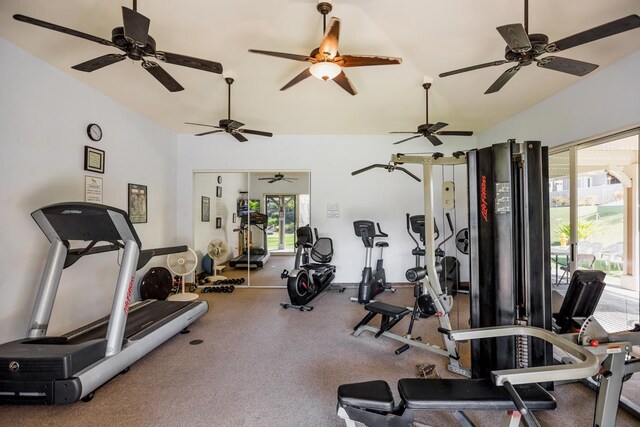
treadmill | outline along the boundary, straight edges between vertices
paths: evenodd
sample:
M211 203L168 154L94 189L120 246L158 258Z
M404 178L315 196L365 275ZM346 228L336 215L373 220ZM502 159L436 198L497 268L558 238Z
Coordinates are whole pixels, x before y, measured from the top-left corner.
M267 247L267 238L266 229L268 221L267 215L256 212L250 212L241 215L241 225L240 229L241 233L245 233L249 230L251 226L255 226L263 232L263 240L264 248L257 247L251 248L246 248L243 254L228 261L228 265L234 268L241 268L258 269L263 268L270 257ZM244 237L242 241L246 241Z
M59 404L91 399L96 389L120 373L127 371L130 365L185 328L207 312L208 304L204 301L187 302L148 300L129 304L135 279L135 272L145 266L153 256L185 252L186 246L141 250L141 242L130 221L127 213L117 208L91 203L74 202L49 205L30 214L52 244L50 249L27 333L28 337L0 345L0 403L24 404ZM121 249L123 253L112 308L110 315L61 336L46 336L52 310L63 269L69 267L84 256ZM85 247L71 249L71 241L89 242Z

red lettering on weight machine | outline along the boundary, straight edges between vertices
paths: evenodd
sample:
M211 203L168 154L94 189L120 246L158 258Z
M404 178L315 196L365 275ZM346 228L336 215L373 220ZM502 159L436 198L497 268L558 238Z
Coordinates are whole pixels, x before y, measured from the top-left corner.
M482 176L481 181L481 189L480 193L481 203L481 214L485 222L488 222L488 214L487 191L487 183L486 176Z

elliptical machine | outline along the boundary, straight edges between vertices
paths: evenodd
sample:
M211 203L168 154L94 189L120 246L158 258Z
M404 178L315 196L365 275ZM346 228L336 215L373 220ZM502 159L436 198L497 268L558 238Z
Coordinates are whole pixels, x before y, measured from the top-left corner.
M455 233L449 211L445 214L449 227L450 235L444 238L435 251L436 269L439 276L439 281L443 291L444 292L449 295L455 296L459 290L460 263L456 257L446 255L443 247L450 239L454 237ZM438 237L437 226L436 228L436 240Z
M325 237L319 237L317 229L314 229L316 240L313 244L313 234L309 226L302 226L296 230L296 252L294 268L291 272L285 269L281 275L281 279L287 279L287 289L291 303L281 303L282 308L296 308L302 311L311 311L314 307L306 305L330 285L335 276L336 267L329 264L333 255L332 239ZM335 288L340 292L344 292L344 288Z
M386 290L395 292L395 290L390 284L386 282L385 271L383 265L383 249L389 246L387 242L383 241L375 242L375 238L383 237L387 238L389 234L383 233L378 222L376 224L378 231L377 235L373 221L365 220L358 220L353 223L356 236L361 237L365 248L365 265L362 272L362 279L359 285L358 298L351 298L352 301L364 304L371 302L376 295ZM377 261L375 271L373 271L371 265L374 242L376 247L380 247L380 256Z

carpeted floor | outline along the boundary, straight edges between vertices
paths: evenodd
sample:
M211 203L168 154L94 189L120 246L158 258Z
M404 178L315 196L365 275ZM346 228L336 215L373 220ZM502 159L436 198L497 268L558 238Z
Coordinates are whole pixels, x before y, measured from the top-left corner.
M92 402L53 407L0 406L0 426L109 426L120 425L143 426L337 426L344 425L336 415L336 389L342 383L381 379L388 381L397 397L395 384L399 378L415 376L416 364L435 363L441 376L456 377L446 371L444 358L414 348L396 357L393 352L398 346L397 342L383 338L375 339L367 333L359 337L350 336L351 330L364 314L363 307L348 301L356 289L349 289L344 294L328 292L313 303L314 311L304 313L280 308L279 302L287 300L284 289L239 289L231 294L202 294L210 304L209 313L192 325L190 334L176 336L135 364L127 374L117 377L97 391ZM581 427L591 425L596 394L579 384L558 386L553 393L558 401L558 410L538 414L538 419L545 426ZM415 332L422 335L424 341L441 344L440 338L435 329L438 320L432 318L418 322ZM456 424L451 414L440 412L421 412L419 420L433 426L448 426ZM499 425L501 412L468 412L469 417L480 426ZM380 300L408 306L412 303L412 288L401 288L394 294L383 294ZM618 416L618 426L640 425L621 409ZM636 402L640 388L633 377L624 387ZM467 313L466 296L460 296L460 313ZM189 345L196 338L205 341L199 345ZM468 319L460 314L461 327ZM458 320L455 311L452 315L454 325ZM405 329L404 323L395 328Z

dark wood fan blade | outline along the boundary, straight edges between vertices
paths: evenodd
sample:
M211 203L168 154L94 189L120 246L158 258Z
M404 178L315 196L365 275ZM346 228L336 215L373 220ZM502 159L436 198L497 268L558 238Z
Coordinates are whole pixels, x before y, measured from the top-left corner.
M223 132L223 130L214 130L212 131L205 132L203 133L195 134L195 136L203 136L216 133Z
M443 142L436 136L432 134L425 134L426 138L435 146L438 146L443 144Z
M339 18L331 18L328 25L322 40L319 49L319 53L327 55L331 60L337 55L339 42L340 22Z
M405 131L391 131L390 134L421 134L421 132Z
M307 68L282 87L280 90L282 91L287 89L298 83L303 80L311 76L310 70Z
M222 64L216 62L189 56L168 52L160 51L155 54L156 58L164 62L171 64L183 66L219 74L222 74L223 70Z
M352 95L356 95L357 93L356 89L355 89L350 81L344 72L345 71L341 71L341 73L333 79L336 83L346 91Z
M239 129L238 131L243 133L256 135L268 137L272 137L273 135L273 133L269 132L254 130L248 129Z
M144 46L147 44L150 21L148 18L138 12L123 6L122 9L124 33L125 39L130 42L139 46Z
M334 62L335 62L342 67L354 67L365 66L386 65L401 64L402 60L401 58L378 56L350 55L343 55L336 58Z
M399 141L393 143L393 145L395 145L411 140L422 136L421 134L417 134L419 135L412 136Z
M108 54L103 56L95 58L80 64L74 66L71 68L81 71L87 72L91 72L96 70L123 60L128 56L124 54Z
M14 14L13 18L19 21L27 23L63 33L81 38L95 42L100 44L105 45L116 47L111 41L95 36L75 30L64 27L51 23L33 18L18 14Z
M583 76L588 74L598 68L598 65L577 60L553 56L549 56L537 61L537 65L540 67L570 74L577 76Z
M267 182L271 184L272 183L274 183L278 181L278 179L271 179Z
M141 63L143 67L147 71L170 91L175 92L184 90L184 88L172 77L162 68L157 63L150 61L145 61Z
M499 61L494 61L467 67L454 70L439 74L439 77L446 77L448 76L466 72L484 68L501 65L511 61L503 60L497 60Z
M219 126L204 124L188 122L185 122L185 124L200 126L209 127L213 128L222 129Z
M520 69L520 64L515 66L507 70L502 74L500 76L485 92L485 94L493 93L499 91Z
M230 133L234 138L240 142L246 142L249 140L246 138L238 132L234 131L230 132Z
M270 51L251 49L249 49L249 52L261 54L271 56L283 58L293 60L304 62L310 62L314 59L308 56L295 54L286 53Z
M437 122L429 127L427 130L428 132L433 133L434 133L447 126L448 126L448 124L443 122Z
M450 136L470 136L474 135L472 131L440 131L442 132L437 132L437 135Z
M551 44L555 46L555 51L561 51L614 35L640 27L640 16L634 14L610 22L584 31L559 40Z
M512 24L496 27L497 30L506 42L510 49L514 52L525 52L531 50L532 46L529 38L522 24L516 23L518 24Z

